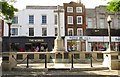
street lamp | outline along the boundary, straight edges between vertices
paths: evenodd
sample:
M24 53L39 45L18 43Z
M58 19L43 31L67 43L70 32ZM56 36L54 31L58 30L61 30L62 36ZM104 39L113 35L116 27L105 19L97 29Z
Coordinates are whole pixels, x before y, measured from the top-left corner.
M110 25L112 21L110 15L109 15L107 19L108 25L108 30L109 40L109 44L108 51L111 51L111 36Z
M8 51L10 51L10 41L11 33L11 29L10 29L12 24L12 20L8 20L7 22L8 26L8 37L9 41L8 45L9 43L9 47Z

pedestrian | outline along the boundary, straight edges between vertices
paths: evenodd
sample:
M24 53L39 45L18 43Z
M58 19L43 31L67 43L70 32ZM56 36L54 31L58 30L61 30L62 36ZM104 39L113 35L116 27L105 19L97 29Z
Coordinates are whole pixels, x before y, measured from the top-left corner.
M71 50L70 46L68 46L68 52L72 51Z
M20 52L24 52L24 49L22 48L20 48Z
M44 50L44 46L41 46L41 52L45 51Z
M39 51L39 47L37 46L35 50L37 53Z

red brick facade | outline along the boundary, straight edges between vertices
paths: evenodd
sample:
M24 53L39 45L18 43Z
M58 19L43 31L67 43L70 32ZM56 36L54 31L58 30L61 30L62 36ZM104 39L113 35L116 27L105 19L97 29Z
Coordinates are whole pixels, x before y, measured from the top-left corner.
M77 34L77 30L78 28L82 28L83 30L83 35L85 35L86 25L86 13L85 6L81 3L72 2L68 3L64 3L64 10L65 14L64 12L65 16L64 14L65 18L65 36L68 36L68 28L72 28L73 29L73 33L74 35L72 36L76 36ZM73 24L68 24L68 16L73 16ZM82 16L82 24L77 24L77 16ZM77 13L76 11L76 7L82 7L82 13ZM73 12L69 12L71 13L67 12L67 7L73 7Z

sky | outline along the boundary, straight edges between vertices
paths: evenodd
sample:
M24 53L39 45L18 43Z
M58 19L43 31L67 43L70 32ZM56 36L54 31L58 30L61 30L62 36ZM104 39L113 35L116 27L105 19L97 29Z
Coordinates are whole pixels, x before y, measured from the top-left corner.
M77 2L77 0L18 0L16 1L18 2L14 3L14 7L18 8L20 10L25 9L27 5L34 5L37 6L35 5L42 6L55 6L59 5L63 6L63 3L68 3L72 1ZM85 6L87 8L94 8L96 6L103 5L107 5L107 1L108 2L112 0L81 0L81 1Z

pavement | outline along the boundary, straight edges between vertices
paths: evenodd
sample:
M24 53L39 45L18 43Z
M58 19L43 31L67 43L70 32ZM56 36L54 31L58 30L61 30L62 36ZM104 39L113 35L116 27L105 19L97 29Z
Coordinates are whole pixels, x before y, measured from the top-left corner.
M104 69L102 70L96 70L88 71L90 70L84 71L86 70L80 71L71 71L68 69L61 69L64 68L71 68L71 64L64 64L56 63L58 64L49 63L47 64L47 68L54 68L52 67L56 68L60 68L58 69L50 69L47 71L40 71L40 69L46 68L44 67L44 63L39 63L41 64L30 64L28 69L27 67L26 69L26 64L18 64L16 68L17 68L17 70L9 71L3 71L2 73L2 77L69 77L67 76L72 77L120 77L120 70L107 70L109 69L105 70ZM74 64L74 68L78 68L80 69L85 68L83 69L88 68L86 69L91 68L90 65L91 64L83 64L85 65L81 64ZM92 68L102 67L100 66L102 65L95 64L94 63ZM31 71L29 70L34 69L38 71ZM37 70L38 68L39 70ZM21 70L22 69L24 70ZM28 71L25 71L26 70Z

